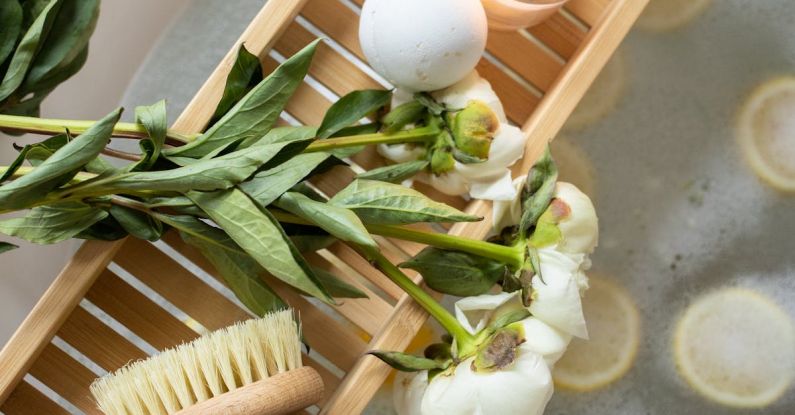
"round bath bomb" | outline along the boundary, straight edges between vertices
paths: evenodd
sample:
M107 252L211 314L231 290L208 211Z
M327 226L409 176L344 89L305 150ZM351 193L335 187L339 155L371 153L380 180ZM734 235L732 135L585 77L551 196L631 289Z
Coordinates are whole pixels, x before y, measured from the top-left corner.
M487 35L487 21L485 12L479 0L367 0L362 9L359 35L362 49L370 64L375 70L395 86L412 91L431 91L441 89L460 81L474 69L485 48Z

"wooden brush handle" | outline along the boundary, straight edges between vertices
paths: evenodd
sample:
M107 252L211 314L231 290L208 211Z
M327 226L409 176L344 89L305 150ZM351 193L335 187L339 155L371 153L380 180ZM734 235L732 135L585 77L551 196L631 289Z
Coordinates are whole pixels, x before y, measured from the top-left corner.
M197 404L178 412L179 415L219 414L232 415L272 415L291 414L319 402L323 398L324 386L318 373L310 367L302 367L248 385Z

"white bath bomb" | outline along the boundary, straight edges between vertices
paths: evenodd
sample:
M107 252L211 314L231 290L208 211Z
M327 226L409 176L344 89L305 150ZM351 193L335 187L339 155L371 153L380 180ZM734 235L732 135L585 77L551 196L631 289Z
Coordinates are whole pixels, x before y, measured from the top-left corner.
M359 35L362 49L371 66L395 86L413 91L431 91L441 89L460 81L474 69L485 48L487 35L487 21L485 12L479 0L367 0L362 9Z

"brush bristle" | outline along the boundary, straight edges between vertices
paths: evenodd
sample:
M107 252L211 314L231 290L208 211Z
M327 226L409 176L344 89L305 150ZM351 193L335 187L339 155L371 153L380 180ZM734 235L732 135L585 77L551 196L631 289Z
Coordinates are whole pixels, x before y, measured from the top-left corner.
M195 404L246 385L302 366L301 355L300 326L296 321L292 309L269 314L262 318L249 320L208 334L193 341L165 351L148 359L131 363L93 382L90 389L100 409L107 415L146 414L171 414Z

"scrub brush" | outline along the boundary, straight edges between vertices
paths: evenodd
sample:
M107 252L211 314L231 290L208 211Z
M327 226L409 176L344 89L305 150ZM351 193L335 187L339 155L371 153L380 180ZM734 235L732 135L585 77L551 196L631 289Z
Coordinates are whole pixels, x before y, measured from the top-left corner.
M170 414L216 414L239 415L292 413L318 402L323 396L323 384L316 370L302 366L301 355L300 326L296 321L292 310L288 309L269 314L262 318L245 321L208 334L144 360L133 362L95 381L89 388L101 410L107 415Z

